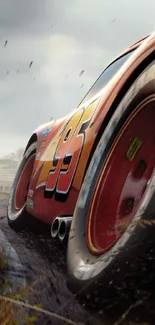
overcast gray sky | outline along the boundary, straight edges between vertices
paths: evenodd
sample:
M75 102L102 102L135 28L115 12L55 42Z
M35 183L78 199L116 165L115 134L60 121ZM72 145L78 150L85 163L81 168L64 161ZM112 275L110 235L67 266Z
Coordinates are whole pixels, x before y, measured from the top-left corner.
M91 85L109 62L125 48L155 29L155 4L154 0L70 0L0 0L0 122L0 141L1 155L14 151L20 146L25 146L30 135L36 127L47 121L52 117L56 118L64 115L76 107ZM81 70L85 71L83 75L79 76ZM33 61L30 69L28 65ZM4 46L7 39L8 43Z

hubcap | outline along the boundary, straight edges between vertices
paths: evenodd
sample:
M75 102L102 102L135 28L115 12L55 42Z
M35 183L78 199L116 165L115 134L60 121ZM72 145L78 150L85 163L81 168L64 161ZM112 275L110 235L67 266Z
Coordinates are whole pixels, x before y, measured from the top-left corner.
M100 254L112 247L125 231L126 227L122 227L122 225L129 225L133 218L141 202L154 168L155 164L155 129L154 125L155 119L155 98L153 97L146 100L134 110L122 128L115 140L100 174L90 205L88 217L87 238L87 243L90 250L94 253Z

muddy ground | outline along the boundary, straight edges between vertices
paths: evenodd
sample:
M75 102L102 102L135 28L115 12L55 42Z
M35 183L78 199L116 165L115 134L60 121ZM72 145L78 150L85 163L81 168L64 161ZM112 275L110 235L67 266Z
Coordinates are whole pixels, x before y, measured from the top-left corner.
M155 251L153 246L143 260L138 262L139 265L130 277L128 287L124 290L122 294L112 298L109 303L102 305L99 312L85 310L85 306L78 303L73 295L68 290L66 286L66 267L65 263L66 247L63 245L53 243L49 235L49 231L48 227L43 227L38 224L34 230L30 229L21 233L17 233L8 227L6 217L7 196L0 195L0 228L16 252L20 260L21 266L18 270L14 270L13 276L16 282L20 277L20 281L26 280L26 285L30 285L37 280L34 288L34 292L30 295L28 301L33 304L41 305L45 309L65 318L61 320L55 317L40 314L36 325L49 325L47 324L58 325L67 324L70 320L77 324L93 325L126 324L132 325L143 324L155 324ZM105 310L110 316L105 318L104 314Z

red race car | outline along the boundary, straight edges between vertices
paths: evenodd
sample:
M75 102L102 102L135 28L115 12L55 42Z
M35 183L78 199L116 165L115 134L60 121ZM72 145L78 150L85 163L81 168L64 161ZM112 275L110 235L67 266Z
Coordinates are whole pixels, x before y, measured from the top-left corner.
M145 228L138 226L143 223L150 225L153 221L155 186L154 166L155 162L155 34L153 33L131 46L105 69L91 88L75 111L61 119L56 121L51 121L35 130L28 142L21 162L17 172L11 189L8 206L8 222L11 228L18 230L26 226L33 216L51 225L51 236L63 241L68 234L67 253L68 285L72 291L85 290L85 284L89 287L98 280L102 278L102 284L113 278L128 262L130 256L134 256L148 246L148 232L152 227Z

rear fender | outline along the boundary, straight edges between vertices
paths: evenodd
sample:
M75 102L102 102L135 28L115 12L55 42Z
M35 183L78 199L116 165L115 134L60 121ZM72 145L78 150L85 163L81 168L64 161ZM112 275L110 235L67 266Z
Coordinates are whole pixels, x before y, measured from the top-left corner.
M36 129L33 134L29 140L25 149L24 154L25 154L28 149L32 144L32 143L36 142L36 155L35 159L34 164L32 175L34 175L33 174L37 168L38 162L39 164L39 159L42 154L49 143L53 138L58 131L62 126L64 123L64 119L54 122L56 121L54 121L47 123ZM35 190L32 185L30 182L30 186L31 190Z
M41 126L35 130L33 134L29 140L25 149L25 150L24 154L32 143L37 142L36 157L36 161L37 161L46 147L47 145L52 139L58 130L60 129L64 122L64 119L56 121L51 121Z

